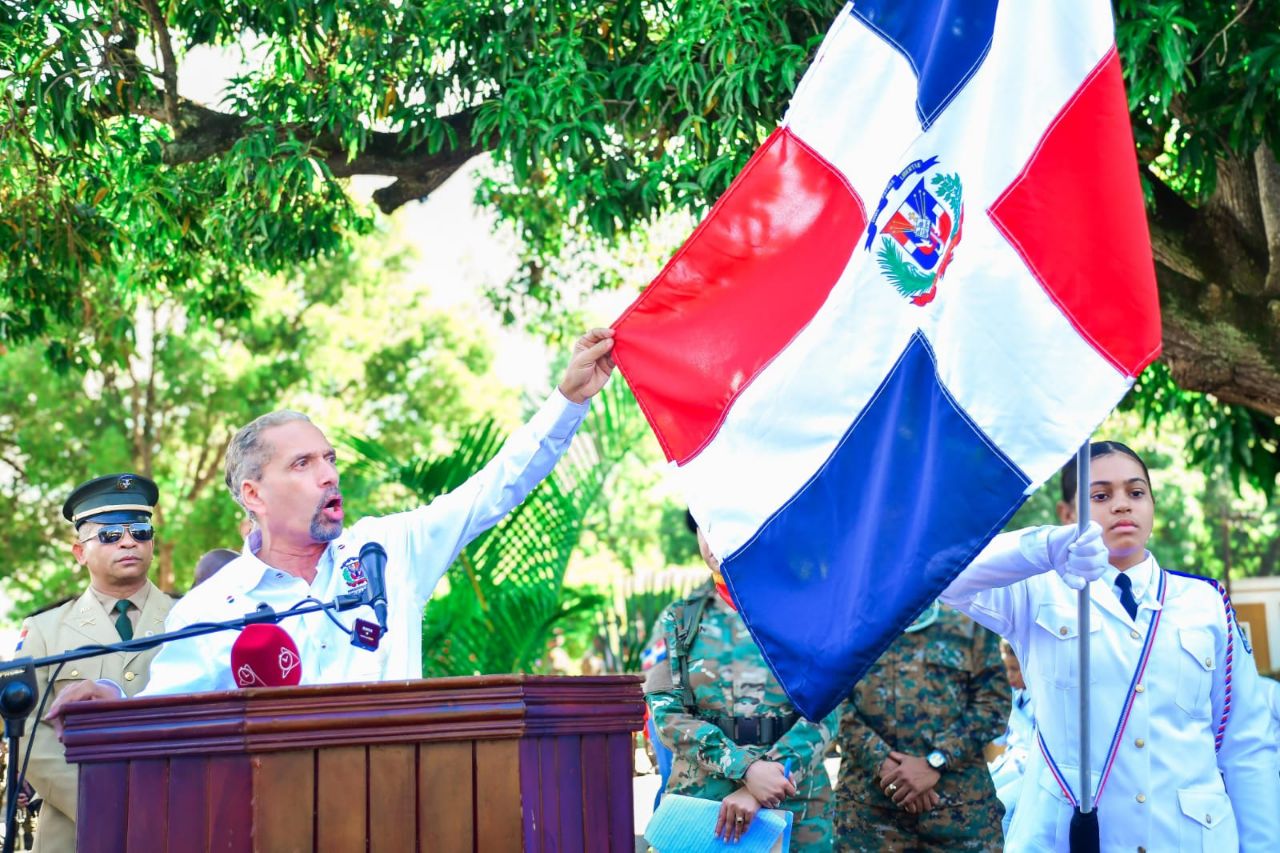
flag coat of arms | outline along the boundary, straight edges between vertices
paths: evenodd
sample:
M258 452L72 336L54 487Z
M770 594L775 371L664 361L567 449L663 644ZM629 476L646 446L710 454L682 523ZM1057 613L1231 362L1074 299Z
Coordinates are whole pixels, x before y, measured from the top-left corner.
M1036 489L1079 447L1160 351L1160 325L1150 244L1109 3L1104 0L862 0L842 10L797 89L785 119L654 282L617 322L615 355L669 460L754 638L797 708L814 720L833 708L911 619L928 605Z

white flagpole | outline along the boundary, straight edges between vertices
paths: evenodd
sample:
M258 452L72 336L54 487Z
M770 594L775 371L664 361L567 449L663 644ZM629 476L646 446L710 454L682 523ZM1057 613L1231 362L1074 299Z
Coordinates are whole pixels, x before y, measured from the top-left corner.
M1080 743L1080 764L1079 807L1082 815L1093 811L1093 793L1091 789L1089 696L1090 670L1090 584L1086 583L1084 588L1078 592L1078 623L1080 688L1079 721ZM1086 440L1077 453L1077 516L1078 530L1082 535L1090 522L1090 439Z

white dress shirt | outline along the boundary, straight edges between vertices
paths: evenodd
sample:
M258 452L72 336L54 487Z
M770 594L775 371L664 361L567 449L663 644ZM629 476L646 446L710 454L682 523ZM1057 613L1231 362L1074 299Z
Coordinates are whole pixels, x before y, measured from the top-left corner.
M460 487L420 508L388 516L362 518L329 544L319 561L312 584L265 564L255 556L261 539L252 534L242 555L176 602L165 623L168 632L199 622L224 621L253 611L262 602L280 612L310 597L322 601L362 589L365 579L351 571L364 544L379 542L388 554L385 580L388 605L388 632L374 652L352 646L350 637L323 613L291 617L279 624L296 641L302 666L302 685L419 678L422 671L421 626L424 607L442 575L464 546L504 517L553 469L585 415L589 405L572 403L556 391L526 425L511 436L493 460ZM226 631L168 643L152 661L150 681L143 696L236 688L229 657L238 632ZM374 621L371 609L362 607L335 616L349 629L357 618Z
M1155 612L1163 611L1144 676L1139 684L1110 778L1097 803L1103 850L1221 850L1274 851L1280 848L1280 789L1275 780L1276 745L1268 737L1268 718L1255 665L1238 628L1228 628L1223 598L1206 581L1166 573L1167 592L1162 606L1157 596L1159 567L1151 557L1131 570L1139 613L1132 619L1120 604L1111 577L1089 584L1091 656L1089 753L1094 792ZM1028 688L1036 698L1037 728L1066 780L1078 797L1080 757L1077 594L1050 567L1047 545L1047 528L999 535L948 587L941 599L1009 640L1020 662ZM1032 750L1006 847L1020 851L1067 850L1071 807L1039 749ZM1220 752L1213 748L1226 701L1228 641L1231 645L1231 705Z

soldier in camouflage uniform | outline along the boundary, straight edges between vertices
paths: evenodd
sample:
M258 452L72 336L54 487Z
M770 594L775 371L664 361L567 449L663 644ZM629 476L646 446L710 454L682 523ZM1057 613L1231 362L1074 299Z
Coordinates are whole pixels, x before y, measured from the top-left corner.
M667 608L657 624L665 639L669 657L650 670L645 685L646 698L660 737L675 753L667 792L730 802L752 795L754 778L776 773L789 762L794 791L775 805L794 814L791 851L814 853L833 850L831 785L821 759L836 732L839 708L816 724L800 717L769 670L742 618L710 582ZM715 561L699 536L704 556L715 571ZM775 807L773 802L751 797L763 807Z
M1004 731L1010 691L996 636L958 612L937 603L895 641L851 692L842 714L838 739L842 755L837 785L836 843L840 851L999 851L1002 847L1002 811L983 756L984 747Z

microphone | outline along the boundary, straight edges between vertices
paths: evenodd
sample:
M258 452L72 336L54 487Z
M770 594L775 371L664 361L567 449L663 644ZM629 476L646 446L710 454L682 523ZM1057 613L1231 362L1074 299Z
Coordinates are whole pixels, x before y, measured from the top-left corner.
M293 686L299 684L302 676L301 663L296 644L288 633L275 624L250 624L243 629L233 645L231 652L231 669L239 688L260 687Z
M387 555L383 547L377 542L368 542L360 549L359 560L367 579L366 601L373 609L381 635L387 632L387 605L385 581L385 570Z

